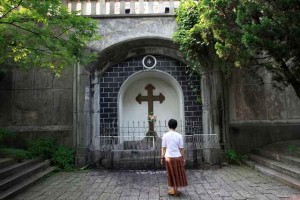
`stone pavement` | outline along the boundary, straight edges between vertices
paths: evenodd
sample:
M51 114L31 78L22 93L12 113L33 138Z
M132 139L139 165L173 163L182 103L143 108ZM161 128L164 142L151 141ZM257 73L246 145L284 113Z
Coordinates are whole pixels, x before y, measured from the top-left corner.
M166 175L165 171L98 171L94 170L79 172L64 172L56 173L32 186L22 193L11 199L16 200L51 200L57 199L96 200L96 199L103 200L107 199L118 200L136 200L140 199L145 200L151 199L155 200L176 199L199 199L216 200L249 199L274 200L283 199L300 199L300 191L289 187L281 183L246 166L227 166L222 168L205 170L187 170L189 186L185 188L181 188L182 195L179 197L172 197L167 195Z

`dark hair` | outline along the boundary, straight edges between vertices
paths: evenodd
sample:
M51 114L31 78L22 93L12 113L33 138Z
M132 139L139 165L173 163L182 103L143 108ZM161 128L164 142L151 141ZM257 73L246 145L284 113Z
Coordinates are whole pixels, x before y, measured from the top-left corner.
M175 119L171 119L168 121L168 125L170 129L176 129L177 125L177 121Z

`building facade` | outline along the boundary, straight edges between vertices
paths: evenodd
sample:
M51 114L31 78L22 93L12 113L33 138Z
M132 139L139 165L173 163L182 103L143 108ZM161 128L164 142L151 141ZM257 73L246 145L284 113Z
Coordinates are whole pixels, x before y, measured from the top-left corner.
M217 163L222 161L224 149L233 148L244 155L253 149L273 142L300 138L300 101L290 86L279 92L272 87L271 74L267 74L263 85L240 70L235 71L229 78L225 78L219 67L218 61L212 61L201 76L191 71L179 50L171 39L176 27L174 11L181 1L142 1L81 1L65 2L70 10L81 10L80 14L92 17L99 21L99 33L103 39L89 43L87 49L98 53L98 61L88 66L81 66L74 64L74 68L66 70L61 77L55 77L52 72L39 69L25 72L17 70L10 72L0 79L0 126L18 132L19 143L22 144L27 139L51 137L58 139L60 143L76 148L76 164L80 166L95 162L111 167L113 161L119 162L119 166L130 160L136 165L141 165L136 158L143 157L156 160L159 155L159 139L166 130L166 121L171 118L177 119L179 123L178 130L185 136L186 147L190 152L191 164L198 164L202 162ZM156 120L149 121L149 115L156 115ZM151 162L156 166L157 161Z

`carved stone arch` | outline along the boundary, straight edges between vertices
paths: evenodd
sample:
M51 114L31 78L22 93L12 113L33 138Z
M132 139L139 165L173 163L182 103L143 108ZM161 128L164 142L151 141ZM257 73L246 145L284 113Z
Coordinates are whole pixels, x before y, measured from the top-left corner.
M181 53L178 49L178 47L170 38L154 37L142 37L138 38L122 41L106 48L102 50L102 51L98 53L98 58L97 62L91 64L88 71L94 71L96 70L100 72L100 74L106 71L110 67L124 60L134 57L151 54L154 55L161 55L169 57L184 63L186 62Z

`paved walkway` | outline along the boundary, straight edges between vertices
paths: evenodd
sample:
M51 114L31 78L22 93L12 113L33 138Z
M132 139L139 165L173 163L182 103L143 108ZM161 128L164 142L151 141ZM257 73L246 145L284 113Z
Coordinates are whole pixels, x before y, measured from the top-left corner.
M155 200L174 199L207 199L211 200L251 199L273 200L282 199L300 199L300 191L287 186L246 166L228 166L220 169L200 170L187 170L188 176L189 186L181 189L182 193L181 197L170 197L166 194L167 190L166 181L166 173L163 171L150 172L142 171L90 171L66 173L66 172L57 173L39 182L12 199L19 200L23 199L30 200L38 200L70 199L87 200L95 199L103 200L107 199L118 200L136 200L140 199L145 200L151 199Z

